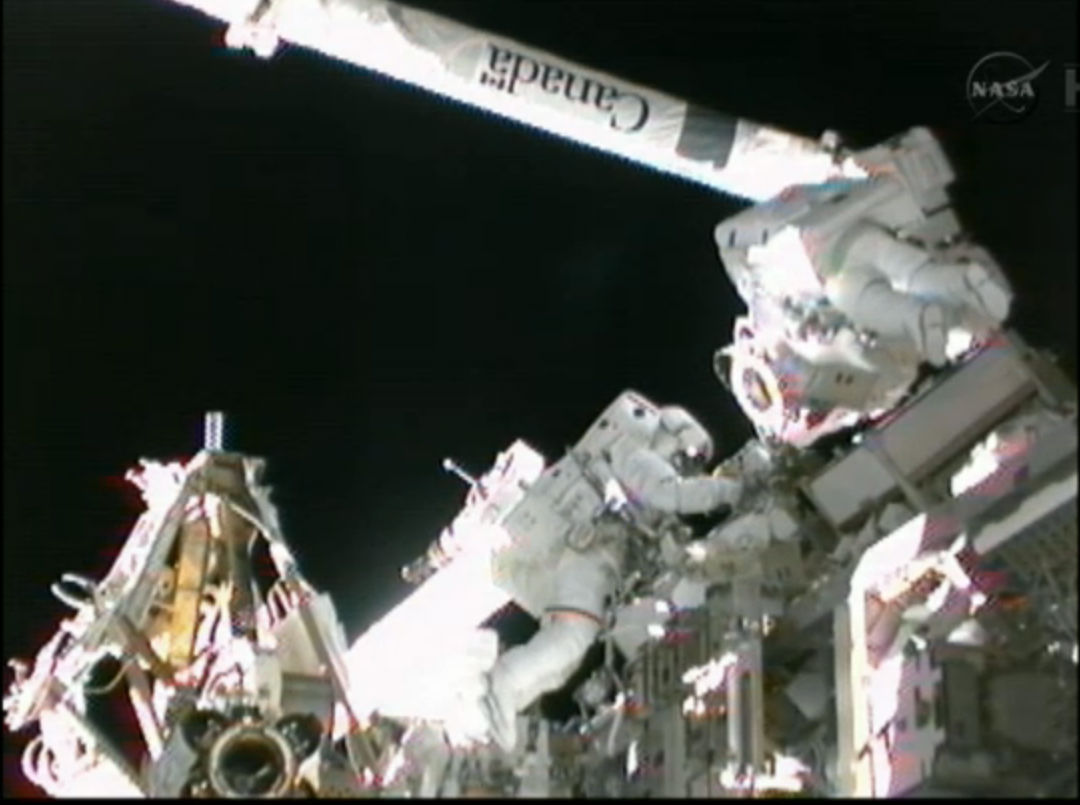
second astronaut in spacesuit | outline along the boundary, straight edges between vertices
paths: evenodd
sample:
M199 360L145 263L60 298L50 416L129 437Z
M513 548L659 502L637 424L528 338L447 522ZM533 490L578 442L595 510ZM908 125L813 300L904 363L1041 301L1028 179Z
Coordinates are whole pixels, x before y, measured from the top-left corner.
M527 644L507 650L492 668L482 706L493 738L508 751L516 744L515 716L543 694L558 689L570 678L605 625L609 608L624 576L626 551L630 539L658 539L663 526L679 515L707 513L737 502L741 492L740 482L701 474L714 453L712 440L700 423L681 407L659 407L635 392L625 392L616 399L564 458L547 469L505 523L514 544L494 560L495 581L513 594L515 601L541 621L541 629Z
M955 176L942 146L927 128L914 128L887 144L854 155L853 159L869 176L789 188L778 197L722 221L714 232L721 259L744 300L753 311L761 294L791 310L810 300L828 303L861 332L871 332L887 340L906 341L922 359L936 366L944 365L950 329L977 335L998 327L1008 314L1013 295L999 267L987 251L969 242L951 210L946 189Z

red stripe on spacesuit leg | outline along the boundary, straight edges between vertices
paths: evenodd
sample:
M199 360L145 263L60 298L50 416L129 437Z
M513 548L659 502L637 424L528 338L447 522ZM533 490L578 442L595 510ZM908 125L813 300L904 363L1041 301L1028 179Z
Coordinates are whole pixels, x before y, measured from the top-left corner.
M604 626L604 620L599 616L587 611L570 607L549 607L544 610L544 614L553 616L568 615L584 618L593 621L601 626Z

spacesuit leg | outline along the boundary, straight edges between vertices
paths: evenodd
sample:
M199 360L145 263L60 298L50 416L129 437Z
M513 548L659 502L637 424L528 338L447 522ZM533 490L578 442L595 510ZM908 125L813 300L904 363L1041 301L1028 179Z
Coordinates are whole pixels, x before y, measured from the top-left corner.
M577 669L601 630L605 609L605 599L614 588L615 576L609 559L602 554L573 554L557 565L554 601L543 618L540 630L527 644L511 649L501 656L491 671L488 691L483 704L495 740L507 751L512 750L516 742L516 716L540 696L563 686Z
M504 750L511 751L516 743L516 715L543 694L560 688L579 667L586 653L600 631L600 623L580 615L554 613L546 617L538 634L524 646L515 647L502 656L491 672L490 688L484 702L485 713L489 720L492 736Z
M987 323L996 324L1004 320L1008 313L1012 294L991 271L977 259L966 263L944 262L935 259L924 249L914 244L905 242L876 226L865 226L857 231L847 248L846 259L852 264L874 266L886 276L897 290L914 296L936 301L956 309L958 313L974 314ZM991 262L989 254L981 253L982 261Z
M941 304L898 292L885 274L865 265L852 265L828 278L825 286L826 294L833 305L852 320L858 328L878 333L886 339L910 338L924 359L937 367L945 363L949 323L946 311Z
M418 794L420 798L435 798L438 793L450 762L450 750L440 734L428 729L422 734L417 736L416 746L411 747L415 761L421 771L419 790Z
M1001 323L1009 313L1011 294L999 284L985 267L976 263L943 263L932 261L925 264L913 273L908 283L909 292L915 295L942 300L954 304L967 314L977 316L983 322L992 326Z

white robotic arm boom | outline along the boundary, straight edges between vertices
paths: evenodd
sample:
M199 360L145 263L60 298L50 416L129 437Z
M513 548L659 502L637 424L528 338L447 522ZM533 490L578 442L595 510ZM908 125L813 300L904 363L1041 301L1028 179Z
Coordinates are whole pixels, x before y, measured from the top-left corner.
M283 39L516 121L740 197L761 202L796 182L820 182L840 173L829 149L816 141L698 107L670 96L567 61L552 54L387 0L175 0L231 24L226 40L233 47L248 47L264 58L270 56Z

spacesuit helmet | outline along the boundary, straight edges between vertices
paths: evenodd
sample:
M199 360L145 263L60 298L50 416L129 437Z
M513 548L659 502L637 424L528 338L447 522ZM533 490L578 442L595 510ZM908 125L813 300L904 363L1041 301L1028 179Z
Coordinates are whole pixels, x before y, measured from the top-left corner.
M658 426L652 440L651 449L671 463L680 474L689 475L702 472L711 460L714 454L713 440L701 424L686 410L677 406L667 406L661 409Z

